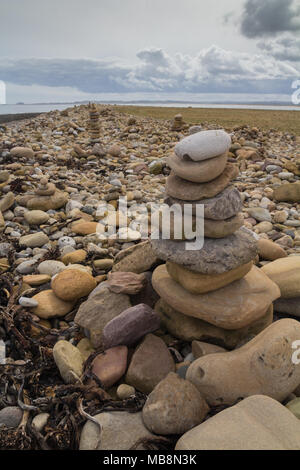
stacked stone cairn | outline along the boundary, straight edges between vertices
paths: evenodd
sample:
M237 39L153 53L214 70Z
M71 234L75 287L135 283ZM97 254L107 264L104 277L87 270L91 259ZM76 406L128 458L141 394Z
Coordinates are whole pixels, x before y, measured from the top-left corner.
M167 263L157 267L153 274L152 283L160 297L155 310L160 314L163 325L174 336L188 341L197 340L206 341L230 349L249 340L272 323L273 315L273 301L281 295L277 286L267 275L253 264L257 254L257 244L253 234L243 227L243 219L239 212L243 208L239 191L230 183L238 174L237 166L228 162L228 153L231 143L231 137L222 130L212 130L199 132L186 137L175 146L175 152L167 161L172 171L166 182L166 202L170 207L177 203L184 208L187 203L193 216L193 231L197 226L197 205L204 205L204 243L202 249L191 249L191 244L195 243L195 233L186 234L182 227L179 231L181 236L175 233L178 222L175 217L170 216L170 238L166 239L160 235L158 239L152 238L151 243L155 254Z
M93 144L99 143L100 126L99 125L99 114L95 105L96 104L92 104L90 105L89 114L89 123L88 125L90 137L90 143Z
M172 122L171 130L174 131L180 131L186 127L187 126L185 122L184 123L183 118L181 114L176 114Z
M67 194L57 189L54 183L49 183L48 178L43 176L40 180L38 186L35 190L33 196L25 197L27 208L31 210L42 210L44 211L60 209L62 207L67 203L68 199Z

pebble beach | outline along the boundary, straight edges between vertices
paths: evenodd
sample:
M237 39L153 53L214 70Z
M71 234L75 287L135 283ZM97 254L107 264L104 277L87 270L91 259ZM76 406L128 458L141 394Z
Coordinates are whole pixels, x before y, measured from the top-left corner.
M300 137L288 131L263 128L244 124L227 127L209 120L188 124L180 113L167 120L125 113L113 106L88 104L46 113L18 121L0 122L0 449L27 450L185 450L255 449L300 450L300 442L300 322ZM197 206L204 206L204 244L200 250L188 250L195 237L181 229L175 237L176 215L168 223L170 237L152 239L150 228L146 234L139 229L141 223L149 222L152 204L169 208L173 204L191 206L193 229L197 226ZM160 234L164 213L156 229Z

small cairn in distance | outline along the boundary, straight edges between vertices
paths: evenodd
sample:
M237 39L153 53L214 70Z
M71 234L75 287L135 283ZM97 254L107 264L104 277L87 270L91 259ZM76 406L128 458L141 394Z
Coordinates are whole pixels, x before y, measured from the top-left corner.
M99 114L98 112L95 104L90 104L89 107L89 123L88 125L90 137L90 143L93 145L100 142L99 135L100 131L99 120Z

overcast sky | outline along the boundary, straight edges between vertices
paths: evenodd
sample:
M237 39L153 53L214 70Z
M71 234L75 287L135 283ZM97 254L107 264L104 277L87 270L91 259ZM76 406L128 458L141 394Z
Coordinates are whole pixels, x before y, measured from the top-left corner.
M179 96L202 93L235 93L290 94L292 80L300 79L300 0L0 0L0 80L6 81L8 102L60 101L78 99L88 99L110 96Z

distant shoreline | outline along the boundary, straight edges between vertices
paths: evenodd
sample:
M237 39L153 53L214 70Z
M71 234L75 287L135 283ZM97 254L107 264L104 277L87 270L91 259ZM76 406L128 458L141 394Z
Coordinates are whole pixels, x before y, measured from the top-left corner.
M30 119L36 117L42 113L18 113L16 114L0 114L0 124L3 124L11 122L18 121L26 119Z

